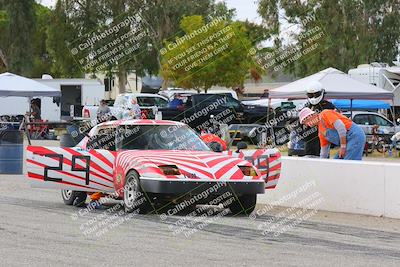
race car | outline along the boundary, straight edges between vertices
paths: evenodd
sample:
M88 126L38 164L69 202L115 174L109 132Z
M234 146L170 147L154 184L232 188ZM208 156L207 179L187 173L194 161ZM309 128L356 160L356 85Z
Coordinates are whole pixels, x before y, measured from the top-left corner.
M235 198L226 206L235 214L244 213L249 214L255 209L257 194L265 193L265 189L273 189L277 185L281 167L279 150L273 149L266 149L217 152L212 151L188 125L179 122L159 120L121 120L102 123L92 128L88 135L75 147L55 147L27 146L27 175L33 187L61 189L64 203L71 206L76 200L84 202L88 194L97 193L123 200L125 211L143 213L156 212L167 203L173 203L208 204L212 200L229 192ZM197 196L195 203L187 201Z

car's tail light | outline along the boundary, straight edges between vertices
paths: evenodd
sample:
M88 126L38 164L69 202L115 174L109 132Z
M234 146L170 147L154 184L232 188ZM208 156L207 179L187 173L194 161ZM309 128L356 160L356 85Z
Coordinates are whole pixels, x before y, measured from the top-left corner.
M86 118L90 118L90 114L89 110L85 108L84 110L83 108L83 117Z
M181 174L177 166L175 165L160 165L159 168L161 169L165 176L166 175L179 175Z
M251 166L238 166L242 172L245 176L258 176L258 175L255 169Z

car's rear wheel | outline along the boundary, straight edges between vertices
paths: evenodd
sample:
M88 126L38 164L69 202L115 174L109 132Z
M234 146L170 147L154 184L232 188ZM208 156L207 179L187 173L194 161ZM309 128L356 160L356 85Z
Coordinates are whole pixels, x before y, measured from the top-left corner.
M71 205L80 206L84 205L87 197L87 193L85 192L69 190L62 190L61 192L63 200L66 205Z
M254 211L257 199L257 195L256 194L252 194L250 195L244 195L237 197L233 203L229 205L229 208L234 215L241 214L245 214L249 215L250 214Z
M141 214L145 214L151 212L152 206L149 200L146 195L146 193L141 190L139 177L136 172L132 171L127 174L125 182L124 191L124 208L126 213L131 213L135 211Z

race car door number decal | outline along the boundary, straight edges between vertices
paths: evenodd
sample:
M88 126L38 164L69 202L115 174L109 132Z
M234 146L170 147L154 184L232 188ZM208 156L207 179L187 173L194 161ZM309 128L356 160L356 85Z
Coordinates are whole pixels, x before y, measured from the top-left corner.
M72 171L85 172L85 181L86 185L89 185L89 181L90 163L90 156L86 156L80 155L81 156L73 155L72 158L72 167L71 169ZM84 169L76 167L76 160L78 159L85 160L83 161L87 164L86 165Z
M53 158L58 158L59 164L58 166L53 167L49 166L45 166L44 169L44 181L61 182L62 180L63 179L49 177L48 175L48 171L51 170L57 170L62 171L63 161L63 155L57 154L50 154L46 155L41 155L43 156Z
M254 159L252 156L245 156L244 159L248 161L252 164L258 169L261 171L265 171L269 172L269 156L267 155L261 155L257 157L257 164L255 164ZM265 159L265 165L261 164L263 159Z
M72 158L72 162L71 171L84 172L85 172L85 184L89 186L90 178L90 156L77 155L73 155ZM59 166L53 166L55 167L49 166L45 166L44 169L44 181L61 182L62 182L62 178L57 178L49 177L48 172L50 170L59 171L63 171L63 162L64 156L61 154L49 154L45 155L41 154L36 154L38 155L46 157L58 159ZM80 159L80 160L84 160L85 164L84 168L77 167L77 165L76 161Z

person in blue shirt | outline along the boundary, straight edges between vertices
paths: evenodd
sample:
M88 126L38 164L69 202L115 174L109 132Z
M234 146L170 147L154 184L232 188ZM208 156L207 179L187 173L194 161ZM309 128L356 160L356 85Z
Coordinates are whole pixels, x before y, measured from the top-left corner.
M183 101L180 94L176 94L174 97L174 98L169 104L169 108L178 109L182 107L183 105Z

